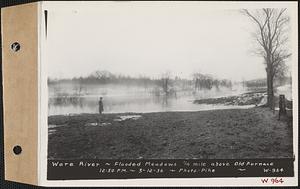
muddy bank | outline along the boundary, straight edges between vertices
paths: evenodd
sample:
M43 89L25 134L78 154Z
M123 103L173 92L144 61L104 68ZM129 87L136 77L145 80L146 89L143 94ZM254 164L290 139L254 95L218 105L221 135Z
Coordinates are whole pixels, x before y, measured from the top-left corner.
M216 104L233 105L237 106L250 105L254 105L259 106L266 105L267 101L267 96L266 91L262 90L261 91L257 90L259 91L254 91L235 96L231 96L216 98L210 98L194 100L193 103L196 104ZM292 102L289 98L285 98L285 100L286 108L292 110ZM274 103L275 107L279 107L279 97L277 93L277 97L275 94L274 99Z
M235 96L222 97L218 98L211 98L195 100L194 103L197 104L217 104L234 105L240 105L238 106L247 105L257 105L261 102L265 95L265 91L260 91L262 92L257 91L255 92L250 92Z
M195 158L269 158L292 157L292 130L291 119L285 118L280 121L277 120L277 111L274 115L268 108L256 107L258 108L244 109L219 110L192 112L168 112L133 114L105 114L100 116L96 114L84 114L69 116L51 116L48 118L49 122L49 136L48 157L51 159L80 159L95 158L100 159L111 158L115 159L124 158Z

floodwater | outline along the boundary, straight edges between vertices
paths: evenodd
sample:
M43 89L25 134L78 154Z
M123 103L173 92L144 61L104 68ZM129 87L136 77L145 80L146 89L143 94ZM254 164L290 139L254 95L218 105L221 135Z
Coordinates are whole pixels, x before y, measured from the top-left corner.
M92 113L98 113L98 102L100 95L103 99L104 113L127 113L132 112L137 113L154 112L177 111L195 111L217 109L244 108L247 108L251 106L235 106L221 105L195 104L192 102L196 99L217 97L235 95L242 92L237 90L217 91L209 91L201 92L196 95L189 92L180 92L175 95L166 97L165 95L156 96L146 91L135 89L134 90L130 89L118 91L110 89L103 90L93 91L93 94L86 94L73 97L73 100L62 100L58 101L59 97L55 96L53 93L49 95L48 110L48 115L64 115L69 114ZM65 99L67 99L73 95L71 95Z
M292 96L292 85L282 85L284 86L277 87L275 94L275 95L279 95L281 94L286 96L284 97L288 100L292 101L293 97Z

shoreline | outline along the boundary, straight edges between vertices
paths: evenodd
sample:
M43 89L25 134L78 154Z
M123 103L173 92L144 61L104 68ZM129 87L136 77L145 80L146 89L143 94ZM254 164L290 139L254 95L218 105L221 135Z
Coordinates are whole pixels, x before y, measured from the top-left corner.
M173 113L179 112L177 113L183 112L181 113L188 112L201 112L206 111L225 110L236 110L254 108L259 106L251 105L237 105L239 106L233 105L228 105L219 106L219 105L223 105L221 104L204 104L207 105L211 105L213 106L211 107L218 106L220 107L215 108L211 108L195 110L179 110L161 111L150 111L136 112L130 111L132 112L103 112L102 115L130 115L134 114L134 115L139 114L143 114L162 113L166 113L171 112L169 113L175 112ZM64 114L48 115L48 119L49 117L66 116L71 116L90 115L99 115L99 113L71 113L67 114Z

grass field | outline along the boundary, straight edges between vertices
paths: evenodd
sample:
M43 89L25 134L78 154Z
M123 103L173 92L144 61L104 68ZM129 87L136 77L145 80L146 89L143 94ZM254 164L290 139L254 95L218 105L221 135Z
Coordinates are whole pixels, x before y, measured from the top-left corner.
M278 122L278 112L273 113L269 108L259 107L247 109L238 109L216 110L192 112L169 112L147 113L133 114L141 116L130 119L120 119L120 116L129 116L132 114L104 114L100 116L99 114L81 114L69 116L65 116L61 115L48 117L49 127L49 136L48 159L85 159L89 158L102 159L111 159L162 158L195 158L199 159L218 158L270 158L293 157L292 126L292 117L285 117Z

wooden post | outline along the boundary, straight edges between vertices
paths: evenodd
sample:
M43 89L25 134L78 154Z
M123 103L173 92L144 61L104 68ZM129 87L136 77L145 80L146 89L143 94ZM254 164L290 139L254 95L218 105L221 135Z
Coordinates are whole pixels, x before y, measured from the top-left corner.
M286 105L285 96L283 95L279 95L279 121L280 119L281 114L282 115L286 115Z

